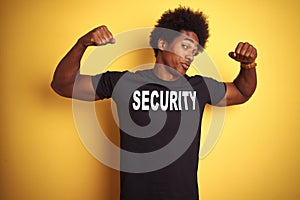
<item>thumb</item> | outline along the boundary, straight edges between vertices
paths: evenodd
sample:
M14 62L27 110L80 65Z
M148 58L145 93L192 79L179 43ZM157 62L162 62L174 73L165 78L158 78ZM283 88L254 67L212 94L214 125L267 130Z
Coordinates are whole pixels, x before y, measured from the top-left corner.
M111 38L109 42L109 43L114 44L115 44L116 41L115 38Z
M235 59L237 55L236 54L235 52L230 52L228 55L233 59Z

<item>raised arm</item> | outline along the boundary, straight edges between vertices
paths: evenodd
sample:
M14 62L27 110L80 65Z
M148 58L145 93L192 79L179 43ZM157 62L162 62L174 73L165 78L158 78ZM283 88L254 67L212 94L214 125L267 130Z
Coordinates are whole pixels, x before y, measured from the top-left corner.
M92 84L91 76L87 75L80 75L80 62L84 53L88 46L98 46L105 45L111 43L111 44L115 43L115 39L113 37L111 33L106 26L101 26L96 28L89 32L78 40L77 42L71 49L63 58L59 63L55 71L51 85L54 91L58 94L65 97L91 101L99 99L94 90ZM73 93L73 89L75 85L75 79L76 81L76 91L77 92Z
M239 62L240 62L240 71L238 75L233 82L226 83L227 88L226 93L224 97L216 106L226 106L240 104L245 102L250 99L254 92L256 88L257 83L256 72L256 68L255 70L256 65L255 61L257 56L257 51L255 47L248 43L244 43L240 42L237 46L234 52L230 52L229 55L231 58Z

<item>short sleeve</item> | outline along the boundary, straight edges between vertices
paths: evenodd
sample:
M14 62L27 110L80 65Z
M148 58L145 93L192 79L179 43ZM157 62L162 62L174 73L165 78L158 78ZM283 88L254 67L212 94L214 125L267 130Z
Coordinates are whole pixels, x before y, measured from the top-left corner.
M208 103L212 105L216 105L218 103L224 98L226 91L226 84L223 82L216 81L216 80L211 78L205 77L204 76L204 81L207 87L210 98Z
M120 78L125 72L105 72L105 73L92 76L92 84L96 93L100 99L111 98L112 96L113 90L116 84Z

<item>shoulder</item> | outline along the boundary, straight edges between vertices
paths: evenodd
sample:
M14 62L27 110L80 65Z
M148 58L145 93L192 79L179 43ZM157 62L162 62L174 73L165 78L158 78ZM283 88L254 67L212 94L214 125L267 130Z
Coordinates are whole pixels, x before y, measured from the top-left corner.
M124 75L126 73L128 73L128 71L108 71L101 74L96 75L99 76L103 76L101 75L105 76L116 77L120 77Z
M93 81L97 81L97 82L101 80L117 80L124 75L127 71L106 71L106 72L98 74L91 76Z
M185 75L185 77L191 85L196 85L203 84L206 77L204 77L200 75L195 75L191 76Z
M224 84L223 82L219 81L216 79L212 77L208 77L199 75L196 75L192 76L186 76L188 81L192 84L203 84L207 85L216 84Z

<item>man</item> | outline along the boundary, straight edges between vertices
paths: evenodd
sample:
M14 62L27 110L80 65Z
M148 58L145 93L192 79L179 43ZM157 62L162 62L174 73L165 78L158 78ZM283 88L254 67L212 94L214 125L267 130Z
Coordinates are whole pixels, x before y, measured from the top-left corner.
M198 200L197 170L200 139L201 120L205 104L220 106L226 106L244 103L252 96L256 87L256 63L257 51L250 43L239 43L234 51L229 53L230 57L240 63L240 72L233 82L222 83L206 77L198 76L188 77L186 73L194 58L204 47L209 35L207 21L202 12L194 11L189 8L179 7L173 11L169 10L162 15L150 36L150 43L154 50L156 59L153 69L134 72L106 72L98 76L79 75L80 61L88 46L99 46L117 43L106 26L101 26L91 31L82 37L78 41L57 66L51 86L60 96L90 101L113 97L117 105L120 120L121 148L130 152L141 153L154 152L171 143L180 134L184 136L182 140L189 137L190 132L194 136L186 149L175 159L166 165L153 170L146 168L164 160L153 160L145 164L121 154L121 200L165 200L169 199L176 200ZM154 114L157 110L168 114L161 129L155 130L157 134L150 134L159 122L151 128L147 127L156 119L150 119L150 112ZM129 128L135 125L149 128L140 132L141 129ZM138 173L134 173L134 170L128 170L128 167L136 167ZM174 149L166 153L172 158ZM76 84L76 92L72 92ZM196 127L191 121L196 121ZM162 156L167 160L169 156ZM186 125L183 129L182 122ZM177 149L182 146L177 144Z

